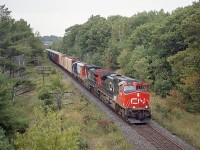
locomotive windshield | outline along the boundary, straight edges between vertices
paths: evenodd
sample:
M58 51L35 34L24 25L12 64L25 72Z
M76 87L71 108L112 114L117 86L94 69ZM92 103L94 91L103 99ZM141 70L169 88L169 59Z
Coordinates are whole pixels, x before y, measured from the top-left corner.
M135 91L136 91L136 90L135 86L124 86L124 93L127 94L131 93Z

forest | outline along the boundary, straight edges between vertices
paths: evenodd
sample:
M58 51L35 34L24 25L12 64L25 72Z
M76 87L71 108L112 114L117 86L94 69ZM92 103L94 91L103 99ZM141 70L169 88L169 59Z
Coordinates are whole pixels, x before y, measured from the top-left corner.
M33 82L29 78L29 73L26 69L27 65L35 63L35 58L39 58L43 55L44 47L37 33L34 34L29 24L25 20L21 19L17 21L10 16L10 12L4 5L0 6L0 13L1 11L0 20L0 149L2 150L13 149L13 139L15 132L24 133L28 125L28 121L25 113L21 109L16 107L15 103L15 99L17 96L25 94L33 90L35 86Z
M193 2L193 5L182 8L178 8L172 12L168 13L164 12L164 10L156 11L143 12L136 14L131 17L115 16L110 16L106 18L99 16L92 16L83 24L78 24L70 27L65 30L65 35L62 40L58 41L52 45L52 48L67 54L72 55L90 64L91 63L130 77L140 79L146 82L149 86L149 90L162 97L170 97L172 106L177 106L180 108L192 113L200 113L200 39L200 2Z

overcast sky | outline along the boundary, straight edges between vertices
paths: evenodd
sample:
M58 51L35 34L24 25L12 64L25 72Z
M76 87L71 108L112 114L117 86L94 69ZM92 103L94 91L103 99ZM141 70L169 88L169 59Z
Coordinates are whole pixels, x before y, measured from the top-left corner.
M163 8L165 12L170 12L174 10L179 7L183 7L185 6L192 5L192 2L198 0L0 0L0 5L5 4L8 9L12 11L11 15L14 19L18 20L22 18L28 22L34 30L34 32L39 31L42 36L46 35L50 35L63 36L65 32L65 29L76 24L82 24L86 22L91 15L99 15L103 17L106 17L114 15L118 15L130 17L138 12L154 10L158 11Z

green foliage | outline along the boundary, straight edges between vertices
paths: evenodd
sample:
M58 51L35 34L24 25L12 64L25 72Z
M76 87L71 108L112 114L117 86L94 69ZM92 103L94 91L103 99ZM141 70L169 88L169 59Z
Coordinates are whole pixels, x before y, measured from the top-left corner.
M65 90L65 86L63 82L61 81L59 77L56 77L52 79L51 84L50 86L51 90L57 90L64 91Z
M49 74L56 74L56 69L54 67L52 70L51 68L51 73Z
M123 74L131 77L138 78L148 83L154 92L163 97L170 95L170 91L174 89L178 91L184 99L183 102L187 111L194 112L199 112L199 95L200 91L199 87L200 65L200 55L199 46L200 32L199 28L200 24L199 12L200 6L200 2L193 2L193 5L183 8L179 8L175 10L170 14L166 13L162 10L158 11L152 11L139 13L129 18L120 16L111 16L106 19L99 16L91 16L86 23L80 25L76 25L66 29L66 33L63 39L63 48L66 53L70 55L73 55L89 63L93 63L108 69L114 70L119 69Z
M9 142L6 136L5 137L5 132L0 126L0 149L3 150L10 150L15 149L13 147Z
M50 36L45 36L41 37L41 40L44 41L54 41L58 39L59 37L52 35Z
M48 99L52 98L51 94L49 92L51 91L46 87L44 87L44 89L43 87L39 93L38 98L42 100Z
M128 62L126 61L130 59L130 55L128 50L126 49L124 49L119 56L118 59L117 58L120 67L123 68L124 71L126 71L127 67L126 67Z
M78 146L80 150L87 150L89 147L87 141L84 137L80 135L78 140L79 142Z
M0 5L1 15L1 17L9 17L11 12L11 11L8 10L8 8L5 8L5 5Z
M200 132L196 132L200 130L200 118L199 114L195 114L189 113L180 108L182 108L182 106L179 108L176 107L184 104L180 101L180 99L184 100L181 98L181 94L176 90L174 90L169 93L173 95L173 97L167 97L167 99L158 97L160 96L156 96L152 94L152 99L151 103L152 107L152 111L153 119L155 119L158 123L162 125L174 134L179 136L188 141L198 149L200 148L200 142L199 140L200 136ZM175 102L172 102L169 106L169 100Z
M57 95L58 97L59 92L64 92L66 90L65 86L59 78L60 77L54 77L56 78L52 78L51 82L49 82L51 83L45 86L40 89L38 94L38 98L44 101L44 105L51 105L58 99ZM59 96L63 97L62 96L65 94L61 93L59 94L64 94Z
M63 38L59 38L54 41L53 42L51 46L50 45L50 49L56 49L58 51L62 51L63 47L62 48L63 42Z
M39 91L38 98L44 101L44 105L49 105L53 104L53 101L55 101L54 95L53 97L52 93L51 95L50 92L51 91L49 87L44 87ZM53 98L54 98L54 100L52 100Z
M110 32L111 28L110 27L107 23L105 18L98 16L91 16L88 20L84 25L76 25L67 29L66 28L66 33L63 39L63 46L66 51L67 54L75 55L80 58L90 62L98 65L104 64L100 61L98 61L99 64L96 63L97 57L95 57L95 56L91 58L92 55L97 55L99 59L100 60L102 60L104 55L103 54L104 51L108 44L108 40L109 40L111 34Z
M85 147L82 140L82 143L80 143L80 131L77 127L73 127L69 126L68 125L62 118L63 116L62 112L54 112L48 108L46 112L41 108L38 108L34 110L36 115L33 121L33 122L29 127L26 133L22 134L17 133L16 135L15 146L20 149L67 149L79 149L79 146Z
M12 101L12 93L9 91L12 91L12 88L14 84L10 79L0 72L0 126L5 130L6 134L7 135L12 136L17 129L20 132L24 132L27 126L27 120L23 112L15 107Z
M155 90L156 94L160 95L161 97L165 97L170 94L169 93L169 92L172 86L172 84L170 80L166 80L162 79L161 80L157 80L154 85Z
M10 11L4 6L0 6L0 13L1 11L0 20L0 128L0 137L2 138L0 144L0 149L12 149L12 147L9 143L4 136L3 129L5 133L5 136L10 140L8 141L13 141L13 136L16 131L23 133L26 129L28 125L28 120L25 116L25 114L22 109L17 108L15 104L12 100L14 100L14 95L18 96L34 89L34 83L28 80L23 80L19 78L25 75L26 67L27 60L37 53L41 53L44 49L40 41L35 37L29 24L25 20L21 19L19 21L15 21L10 15ZM17 93L13 92L15 87L17 92Z
M1 54L0 57L5 59L8 61L4 62L0 61L0 66L3 66L5 71L10 71L10 75L11 77L11 73L18 71L20 66L25 65L27 60L38 55L42 55L43 53L44 47L42 43L38 37L35 37L30 26L25 20L21 19L18 21L16 21L10 17L8 12L4 14L7 14L8 16L4 16L0 18L0 50ZM3 7L0 8L0 9L4 9L2 10L4 11L8 10ZM18 62L17 60L16 58L18 58Z

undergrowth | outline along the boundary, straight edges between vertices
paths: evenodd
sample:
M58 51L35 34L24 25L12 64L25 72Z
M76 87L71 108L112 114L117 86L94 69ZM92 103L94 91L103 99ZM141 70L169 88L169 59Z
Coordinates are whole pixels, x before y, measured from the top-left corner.
M178 108L176 106L168 105L167 99L162 99L159 97L152 94L151 99L152 113L153 119L154 119L165 127L172 132L172 133L181 137L193 145L197 148L200 149L200 124L200 116L197 114L192 114Z
M31 77L32 81L36 83L37 87L36 90L30 93L25 96L18 97L16 101L16 105L27 112L27 115L30 119L30 127L32 127L34 123L34 119L37 115L33 112L37 108L45 105L44 101L38 98L44 98L49 96L45 93L54 78L58 78L64 85L64 87L67 91L71 91L72 93L65 94L62 100L62 107L61 111L63 115L63 122L67 121L67 126L79 129L78 134L79 132L78 141L78 149L84 150L89 149L93 150L96 149L102 150L102 149L106 150L113 149L118 150L125 149L123 150L135 149L131 145L127 143L121 131L117 128L115 124L106 117L103 113L96 109L94 105L90 103L86 100L85 96L80 93L73 85L70 81L66 79L54 65L48 61L47 61L42 65L51 66L52 70L50 74L45 75L44 80L44 85L42 76L36 73L36 69L34 67L30 67ZM29 135L29 127L24 135L17 134L17 138L16 141L20 141L23 145L23 140L28 140L25 135ZM52 110L56 113L58 110L56 106ZM23 149L22 147L20 148L18 143L17 149ZM34 130L31 130L32 134L34 135ZM45 134L49 134L47 131ZM51 136L47 136L50 138Z

